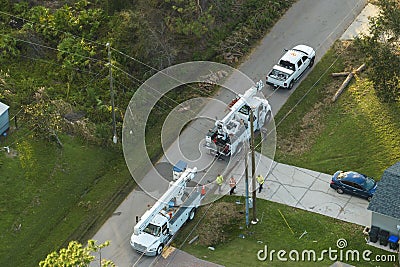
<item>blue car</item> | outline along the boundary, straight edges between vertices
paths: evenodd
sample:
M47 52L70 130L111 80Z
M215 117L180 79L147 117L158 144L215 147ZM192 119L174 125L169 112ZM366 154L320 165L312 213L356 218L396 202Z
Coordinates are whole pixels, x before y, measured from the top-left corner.
M357 196L363 198L367 199L369 201L371 200L376 190L377 186L377 182L373 179L363 174L358 173L353 171L346 171L348 172L341 171L337 171L333 176L329 186L338 192L337 193L341 194L345 193Z

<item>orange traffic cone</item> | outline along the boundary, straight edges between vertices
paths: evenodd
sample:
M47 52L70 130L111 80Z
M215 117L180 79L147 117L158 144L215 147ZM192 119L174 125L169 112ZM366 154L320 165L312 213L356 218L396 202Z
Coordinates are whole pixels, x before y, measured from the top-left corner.
M203 197L206 193L206 190L204 185L203 185L201 190L201 194Z

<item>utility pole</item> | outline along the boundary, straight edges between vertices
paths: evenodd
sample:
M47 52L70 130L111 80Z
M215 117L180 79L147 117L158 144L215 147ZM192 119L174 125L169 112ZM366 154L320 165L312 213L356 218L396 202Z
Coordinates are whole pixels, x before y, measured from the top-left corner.
M256 195L255 166L255 160L254 141L254 117L252 108L250 108L250 130L251 132L250 145L252 160L252 185L253 193L252 191L253 209L253 217L252 224L257 224L258 220L256 214Z
M112 108L112 115L113 133L113 141L116 145L117 142L116 125L115 115L114 100L113 80L112 75L111 53L110 47L110 43L107 43L106 46L108 49L108 61L109 69L110 87L111 104Z
M249 187L248 178L248 147L246 143L245 146L245 207L246 225L247 229L249 225L249 194L248 185Z

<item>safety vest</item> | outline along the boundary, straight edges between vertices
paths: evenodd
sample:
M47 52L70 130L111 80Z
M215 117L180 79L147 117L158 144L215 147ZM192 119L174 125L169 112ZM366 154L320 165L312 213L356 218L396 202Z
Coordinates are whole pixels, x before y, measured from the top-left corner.
M230 186L230 187L234 187L236 184L236 182L234 178L232 178L234 177L230 178L230 184L229 182Z
M264 180L262 176L260 175L258 175L257 178L258 183L262 185L264 182Z
M223 177L224 176L221 175L217 176L216 181L218 185L222 185L223 181Z

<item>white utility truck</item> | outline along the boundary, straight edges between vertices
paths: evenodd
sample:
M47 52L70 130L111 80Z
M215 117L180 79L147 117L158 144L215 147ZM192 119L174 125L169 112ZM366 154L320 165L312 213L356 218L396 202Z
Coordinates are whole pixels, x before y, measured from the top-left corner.
M177 180L170 183L169 188L153 206L148 210L144 214L134 228L134 232L131 237L130 242L131 246L138 252L149 256L153 256L161 254L164 247L181 227L185 222L194 218L196 210L200 204L202 197L201 193L195 190L188 193L185 190L187 183L193 179L197 171L197 168L184 168L179 174L173 173L179 176Z
M229 108L229 113L221 120L217 120L214 127L210 129L206 137L205 147L209 150L210 153L218 157L223 156L229 157L239 151L242 144L249 139L251 134L250 123L250 109L252 109L254 117L253 120L254 132L262 128L265 122L268 122L272 116L271 107L266 99L262 98L256 96L256 93L261 90L264 86L263 82L260 80L257 84L246 91L243 96L239 94L228 106Z

